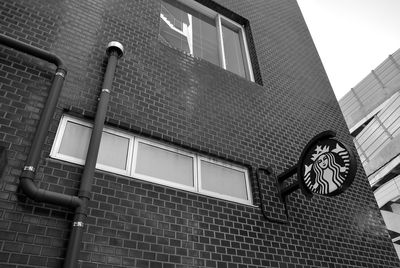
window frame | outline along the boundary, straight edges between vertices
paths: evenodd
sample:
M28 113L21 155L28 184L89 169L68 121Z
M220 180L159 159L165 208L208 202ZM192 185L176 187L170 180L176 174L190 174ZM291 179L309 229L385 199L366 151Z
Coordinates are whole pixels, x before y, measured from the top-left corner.
M249 171L247 168L222 160L216 158L212 158L198 153L183 149L167 144L115 129L105 126L102 132L104 132L128 139L128 143L126 163L126 168L124 170L98 163L96 165L96 169L136 179L187 191L203 195L217 198L247 205L253 205L253 198L251 188L251 184L249 176ZM193 172L193 187L186 185L139 173L135 171L137 162L139 143L149 145L164 150L192 158ZM243 199L207 190L202 188L201 167L201 161L203 161L234 170L239 171L244 173L245 189L247 195L247 199ZM93 124L79 118L74 117L70 115L64 114L61 118L50 153L51 158L80 165L85 165L85 159L83 159L59 153L59 151L66 127L69 122L85 127L93 128Z
M253 67L251 61L248 43L245 32L244 26L207 7L201 4L194 0L169 0L172 1L176 1L210 18L215 20L215 24L217 31L217 38L219 57L220 67L227 71L231 72L237 75L242 77L242 76L227 69L226 64L226 60L222 30L222 25L233 30L238 31L241 49L241 51L243 58L243 62L245 73L245 77L243 78L250 80L251 82L255 82ZM193 54L189 52L190 56L194 56ZM160 19L162 14L160 10ZM176 31L178 32L182 34L181 31ZM163 1L161 0L161 6Z
M134 148L132 162L132 167L130 177L136 178L172 187L190 191L197 192L197 183L198 179L196 169L197 171L196 163L195 158L196 160L196 155L179 149L170 147L162 144L151 141L147 139L139 138L135 138ZM136 172L137 158L138 151L138 147L139 142L161 149L192 158L193 170L193 187L188 186L186 185L173 182L159 178L154 177L139 173Z
M63 115L60 122L50 154L50 157L64 161L74 163L80 165L85 165L85 159L81 159L76 157L66 155L59 152L63 136L68 122L74 123L79 125L93 129L93 124L83 120L78 119L74 117L67 115ZM129 140L128 144L126 164L126 169L121 169L106 165L98 163L96 163L96 168L102 170L117 174L129 176L131 172L132 161L132 157L133 145L135 137L129 135L122 132L111 129L105 126L102 131L107 133L125 138Z
M199 186L199 193L202 193L206 195L213 196L218 198L232 201L245 204L252 205L252 201L253 199L251 191L251 187L249 177L249 173L247 169L245 168L230 164L220 161L218 161L214 159L199 155L197 159L198 175L201 179L201 161L207 162L210 163L227 168L234 170L239 171L244 173L245 184L246 190L247 200L236 197L223 194L204 189L202 187L202 181L200 178L198 188Z

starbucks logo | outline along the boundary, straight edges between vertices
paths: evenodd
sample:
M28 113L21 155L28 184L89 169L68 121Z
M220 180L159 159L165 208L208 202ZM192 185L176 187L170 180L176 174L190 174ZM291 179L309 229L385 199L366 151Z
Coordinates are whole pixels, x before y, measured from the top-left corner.
M354 178L356 171L356 161L353 154L343 143L331 138L324 138L326 139L317 140L307 146L303 152L302 156L299 161L298 177L300 177L299 181L302 188L310 194L329 195L335 195L341 193L350 185Z

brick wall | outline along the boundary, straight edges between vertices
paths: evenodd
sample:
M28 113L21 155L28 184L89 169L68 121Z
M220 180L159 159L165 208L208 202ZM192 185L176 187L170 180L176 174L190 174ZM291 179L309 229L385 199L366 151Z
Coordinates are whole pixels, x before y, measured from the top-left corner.
M106 64L105 45L115 39L124 45L126 53L118 64L107 114L107 124L112 126L252 167L252 186L255 206L247 206L98 171L95 175L92 197L79 263L81 267L346 267L400 267L399 263L364 174L361 168L351 188L335 198L314 197L310 200L296 192L287 201L291 220L286 224L274 223L265 219L259 207L258 191L262 193L266 216L279 219L283 208L276 195L273 176L262 175L259 188L253 172L259 167L271 167L275 175L296 163L302 148L313 135L328 129L336 130L341 140L351 143L344 120L297 4L294 0L216 1L220 5L248 20L254 44L253 58L258 58L260 84L250 82L209 63L182 53L161 43L158 38L160 3L156 0L38 1L17 0L0 2L0 32L24 42L57 54L66 61L68 72L61 97L43 150L36 181L40 188L76 195L83 167L48 158L61 115L67 112L92 121ZM31 201L18 188L19 178L51 81L55 66L0 45L0 145L7 150L7 162L0 183L0 267L60 267L65 253L72 217L70 209Z

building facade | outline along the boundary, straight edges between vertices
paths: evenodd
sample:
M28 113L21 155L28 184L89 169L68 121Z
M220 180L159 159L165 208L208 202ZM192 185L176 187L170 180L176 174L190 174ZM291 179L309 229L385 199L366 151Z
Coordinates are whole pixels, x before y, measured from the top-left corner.
M400 212L399 208L400 188L399 166L400 164L400 136L398 135L400 131L400 55L399 49L384 61L339 101L343 113L351 133L354 137L354 141L359 155L369 181L372 187L383 217L388 228L399 257L400 255Z
M289 196L285 205L277 194L276 177L296 164L303 148L313 136L327 130L336 130L337 138L355 148L323 67L296 1L266 0L251 1L225 0L171 1L151 0L35 1L1 1L0 92L1 201L0 212L0 267L9 267L246 267L400 267L399 261L361 165L349 190L335 197L315 196L307 198L297 191ZM106 47L111 40L123 44L123 56L120 45L113 42L106 55ZM55 89L62 89L59 97L53 97ZM102 115L106 124L99 129ZM97 161L96 170L88 168ZM82 234L79 240L71 239Z

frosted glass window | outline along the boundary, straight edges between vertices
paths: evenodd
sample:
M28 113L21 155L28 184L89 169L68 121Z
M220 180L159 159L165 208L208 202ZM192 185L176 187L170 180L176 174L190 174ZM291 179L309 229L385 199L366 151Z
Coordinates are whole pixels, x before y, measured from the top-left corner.
M159 35L161 40L173 47L186 52L191 55L201 58L250 80L254 81L244 30L243 26L192 0L161 0L160 23L160 30Z
M100 145L97 163L112 167L123 170L125 170L127 166L128 153L129 143L130 139L106 132L103 132Z
M239 75L245 77L244 57L243 57L241 44L239 32L232 30L225 26L222 26L222 30L224 43L224 47L226 64L226 69Z
M84 162L87 154L92 128L84 125L68 121L65 128L58 153L67 157L75 158ZM98 155L97 163L108 166L124 170L126 167L126 163L128 155L129 139L116 135L107 132L103 132Z
M58 153L63 155L72 157L83 160L86 158L91 132L91 128L83 125L68 121L66 124L65 128Z
M189 156L161 148L146 143L138 142L137 155L135 173L141 174L150 177L188 186L194 186L194 177L193 158Z
M105 171L131 177L138 179L181 189L245 204L251 204L251 193L248 178L248 170L238 166L234 166L216 159L211 160L194 152L184 151L167 144L140 138L135 135L105 127L103 131L98 154L96 168ZM92 132L92 124L64 114L60 123L50 155L51 157L80 165L84 165Z
M247 200L248 198L247 194L246 179L245 172L223 166L205 161L201 161L201 185L204 190L224 195L231 196L241 199Z

